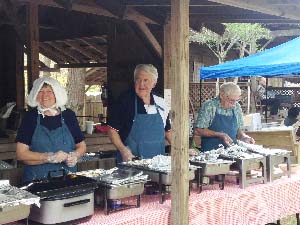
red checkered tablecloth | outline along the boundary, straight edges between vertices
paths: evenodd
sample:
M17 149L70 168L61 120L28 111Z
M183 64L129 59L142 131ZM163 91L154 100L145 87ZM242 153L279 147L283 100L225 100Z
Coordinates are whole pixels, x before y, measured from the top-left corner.
M271 183L252 185L244 189L240 189L238 185L232 183L226 184L224 190L219 190L218 185L211 185L204 187L201 194L192 191L189 200L189 225L196 225L260 225L275 221L286 216L300 212L300 174L291 178L282 178ZM164 204L159 204L158 196L142 196L141 208L134 208L112 213L108 215L104 215L103 210L98 208L95 209L95 214L91 217L73 222L71 224L94 225L158 225L170 224L170 220L171 204L168 198ZM9 225L17 225L24 224L24 222L16 222Z

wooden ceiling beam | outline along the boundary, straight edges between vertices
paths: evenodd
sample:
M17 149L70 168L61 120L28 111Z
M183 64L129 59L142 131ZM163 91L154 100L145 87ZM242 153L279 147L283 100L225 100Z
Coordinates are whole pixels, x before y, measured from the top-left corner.
M116 16L111 13L107 10L96 4L91 1L85 0L85 4L81 4L77 3L72 4L72 6L70 10L78 11L80 12L92 14L101 16L105 16L114 18L118 18ZM60 8L64 8L64 7L53 0L17 0L20 2L27 3L31 2L35 2L39 5L53 7Z
M104 61L106 60L107 54L107 48L104 46L100 46L90 40L82 38L77 39L79 40L85 44L89 45L87 46L91 48L92 48L99 53L100 53L101 57L104 58L106 58L101 60Z
M60 69L59 68L55 68L43 67L39 67L39 70L45 72L60 72ZM27 70L27 66L24 66L24 70Z
M71 59L71 61L76 63L80 63L80 60L78 60L78 57L74 56L72 52L69 49L60 47L57 43L56 45L55 42L44 42L46 43L50 46L57 50L59 53L64 55Z
M300 29L293 29L289 30L280 30L272 31L271 34L274 38L275 37L291 36L300 36Z
M87 37L84 39L93 39L94 38L100 40L102 42L107 44L107 35L102 35L104 36L99 36Z
M92 68L94 67L105 68L107 67L107 63L70 63L68 64L55 64L54 67L57 68Z
M248 1L250 0L208 0L211 2L220 3L225 5L229 5L235 7L246 9L266 14L282 17L290 19L299 20L300 20L299 7L299 2L294 0L294 4L289 6L290 7L283 6L279 6L275 4L272 4L270 1L266 0L254 0ZM292 4L292 1L289 2Z
M147 39L152 46L159 57L162 58L162 48L157 40L150 30L146 24L138 21L135 21L135 23L138 27L144 34Z
M136 11L134 7L129 7L131 6L127 7L126 6L126 10L124 15L124 19L135 21L138 21L142 23L157 24L158 24L158 23L151 19L143 15L137 11Z
M2 0L0 4L0 9L1 7L3 11L14 27L14 28L16 32L17 36L22 43L26 43L25 38L23 34L22 24L20 20L19 19L17 12L17 5L15 1L16 0L6 0L4 1Z
M45 49L40 45L39 48L39 52L43 55L47 57L53 61L57 63L63 63L67 62L63 60L62 59L57 57L57 55L54 55L51 50L51 52L50 52Z
M103 62L104 60L97 55L87 50L79 44L73 41L68 40L64 40L64 43L72 47L73 49L74 50L79 52L85 56L97 62Z
M60 54L58 51L54 50L47 44L40 42L40 51L42 50L45 52L43 53L42 54L47 56L47 57L53 59L53 61L60 63L64 63L72 61L73 60L71 60L63 54ZM45 53L47 54L44 54ZM49 57L48 56L49 55Z
M212 17L209 15L204 15L198 14L200 15L194 15L190 16L190 24L199 23L200 20L203 23L212 23L210 24L217 23L261 23L270 24L274 23L281 24L296 24L300 23L300 20L292 20L284 18L274 18L255 15L250 15L244 16L246 15L237 16L225 15L215 15L214 19L212 21Z

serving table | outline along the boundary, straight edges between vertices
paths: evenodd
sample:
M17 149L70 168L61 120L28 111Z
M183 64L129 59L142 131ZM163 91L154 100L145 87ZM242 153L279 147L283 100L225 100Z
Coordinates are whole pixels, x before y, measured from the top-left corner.
M283 177L267 184L254 184L250 185L244 189L239 188L239 186L235 184L235 180L226 175L226 182L224 190L220 190L218 185L203 186L203 190L199 195L196 191L192 191L189 198L189 225L208 224L229 225L251 225L266 224L296 213L300 212L300 174L290 176L292 178ZM106 215L102 209L96 207L95 214L90 218L76 221L72 224L91 225L99 224L104 225L134 225L138 224L157 225L157 224L164 225L170 224L171 202L168 196L164 204L159 204L158 199L161 197L158 195L143 195L141 199L142 203L140 208L134 208ZM21 225L26 223L24 222L11 223L8 225Z

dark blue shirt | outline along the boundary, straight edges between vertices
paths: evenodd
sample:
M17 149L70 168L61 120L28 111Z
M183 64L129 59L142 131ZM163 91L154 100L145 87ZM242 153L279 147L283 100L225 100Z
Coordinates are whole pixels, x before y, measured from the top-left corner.
M135 97L137 97L137 113L140 114L147 114L146 109L145 109L143 100L136 95L134 91L130 91L123 94L121 95L116 104L114 104L111 108L110 114L107 122L109 126L119 131L119 135L120 135L122 141L124 142L128 136L132 126L135 113ZM169 115L166 121L165 131L169 131L171 128L170 120L169 121ZM150 104L154 106L154 99L152 94L151 95Z
M37 118L38 114L37 109L33 109L33 110L27 112L23 119L21 124L18 130L16 141L27 145L30 146L32 137L37 124ZM73 137L76 144L79 143L84 140L84 136L80 129L75 113L71 110L67 109L62 112L62 116ZM45 127L50 130L53 130L61 126L61 114L54 116L48 116L42 117L44 116L40 115L40 119L41 125Z

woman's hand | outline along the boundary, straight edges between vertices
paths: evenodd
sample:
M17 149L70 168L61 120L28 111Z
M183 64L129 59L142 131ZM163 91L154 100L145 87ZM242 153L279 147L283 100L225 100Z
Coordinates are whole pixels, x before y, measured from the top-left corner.
M247 135L244 135L241 140L242 141L243 141L250 144L255 144L255 140L251 137Z
M79 157L79 152L78 154L75 150L74 152L70 152L68 155L66 162L67 166L69 167L73 167L77 164Z
M59 151L55 153L46 153L47 155L47 161L50 163L60 163L67 160L68 156L68 154L67 153L60 150L61 151Z
M195 149L191 148L190 148L188 152L189 154L189 156L195 156L199 154L199 151Z
M231 146L233 143L233 141L230 137L230 136L225 133L221 133L220 137L227 146Z
M127 162L132 160L135 156L134 156L131 151L128 147L124 147L126 148L122 149L122 151L120 151L122 158L123 162Z

